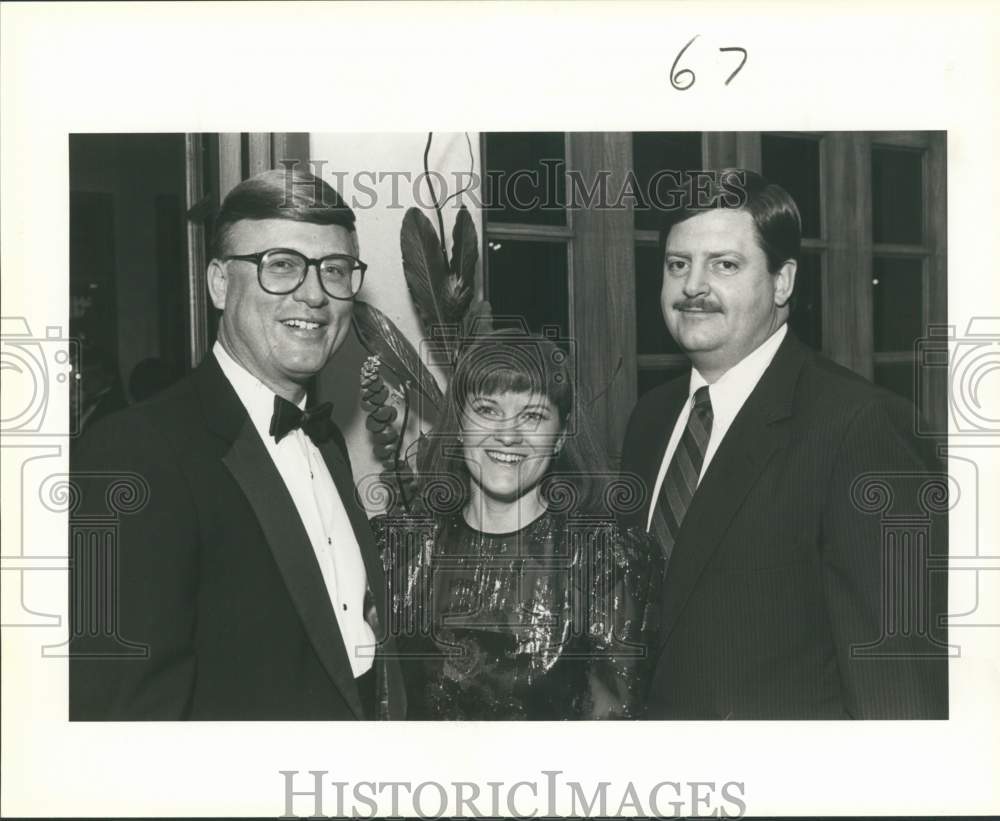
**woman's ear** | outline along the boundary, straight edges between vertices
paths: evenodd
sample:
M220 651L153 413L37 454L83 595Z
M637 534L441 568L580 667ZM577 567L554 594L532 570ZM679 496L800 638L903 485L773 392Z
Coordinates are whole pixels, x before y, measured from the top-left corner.
M228 278L225 265L217 259L210 260L207 270L207 285L211 300L217 309L222 310L225 308L226 298L228 287Z

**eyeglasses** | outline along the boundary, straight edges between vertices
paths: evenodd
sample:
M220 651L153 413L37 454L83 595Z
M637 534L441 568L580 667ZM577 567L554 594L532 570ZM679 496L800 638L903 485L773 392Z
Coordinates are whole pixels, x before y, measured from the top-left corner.
M367 265L353 256L341 254L329 255L320 259L310 259L294 249L274 248L259 253L240 255L230 255L219 258L223 262L238 260L256 263L260 287L266 292L275 295L287 295L300 287L305 280L310 266L316 267L321 288L330 297L340 300L352 300L361 289Z

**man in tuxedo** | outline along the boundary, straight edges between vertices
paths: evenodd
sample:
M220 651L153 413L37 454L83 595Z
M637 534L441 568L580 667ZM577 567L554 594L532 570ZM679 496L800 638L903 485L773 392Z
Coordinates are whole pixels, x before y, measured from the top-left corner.
M789 193L752 172L726 170L708 208L674 211L660 236L664 275L660 302L668 330L692 362L690 373L646 393L631 415L623 450L623 469L644 481L650 500L629 523L653 532L662 547L667 565L647 716L654 719L947 718L947 649L937 628L944 612L945 578L927 570L927 546L937 556L947 555L946 503L926 505L928 494L939 502L945 480L913 439L913 407L802 345L787 326L800 246L800 214ZM881 492L892 498L892 514L906 514L928 542L889 543L877 503Z
M78 443L73 478L80 496L72 517L70 718L80 720L340 720L402 717L405 706L398 665L379 649L385 610L383 573L364 511L358 504L344 440L329 418L330 404L307 408L307 386L349 334L353 300L364 279L353 212L330 186L309 174L269 171L239 184L225 199L216 221L215 242L207 273L209 295L221 314L215 347L191 374L150 400L102 420ZM110 506L117 518L114 544L92 536Z

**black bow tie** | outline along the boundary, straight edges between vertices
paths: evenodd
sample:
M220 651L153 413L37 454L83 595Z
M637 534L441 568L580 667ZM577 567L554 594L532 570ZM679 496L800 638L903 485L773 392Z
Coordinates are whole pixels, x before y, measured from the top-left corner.
M288 400L276 395L274 403L274 410L269 431L277 443L291 431L300 428L309 436L312 441L318 444L327 440L331 434L333 424L330 418L332 403L326 402L304 411Z

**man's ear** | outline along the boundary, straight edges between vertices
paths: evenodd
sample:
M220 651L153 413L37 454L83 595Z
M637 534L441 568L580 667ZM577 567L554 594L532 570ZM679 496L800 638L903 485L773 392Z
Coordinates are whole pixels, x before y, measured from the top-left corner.
M797 271L797 261L790 259L784 262L775 275L775 281L774 302L779 307L784 307L791 298L794 288L795 279Z
M214 306L218 309L223 310L225 306L228 287L228 276L224 265L216 259L210 261L207 270L207 287Z

